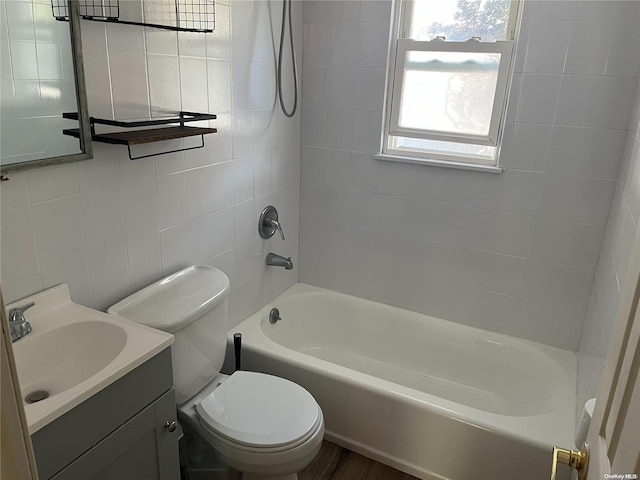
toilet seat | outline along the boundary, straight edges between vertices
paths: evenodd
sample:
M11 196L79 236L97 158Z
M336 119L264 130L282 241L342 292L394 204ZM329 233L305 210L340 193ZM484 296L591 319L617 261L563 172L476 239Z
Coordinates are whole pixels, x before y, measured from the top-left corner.
M305 389L294 383L279 377L255 372L239 371L233 374L198 403L195 406L201 425L221 441L235 446L243 450L266 453L292 449L308 440L323 425L322 414L314 398Z

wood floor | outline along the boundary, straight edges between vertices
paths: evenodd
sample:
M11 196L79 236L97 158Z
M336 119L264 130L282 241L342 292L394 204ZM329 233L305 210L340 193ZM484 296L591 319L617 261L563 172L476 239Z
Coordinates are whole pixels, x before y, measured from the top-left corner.
M298 474L300 480L418 480L414 477L399 471L324 440L321 450L312 463Z
M418 480L417 478L387 466L329 442L324 441L319 453L312 463L298 474L299 480ZM230 470L200 473L193 471L183 475L183 480L241 480L243 474Z

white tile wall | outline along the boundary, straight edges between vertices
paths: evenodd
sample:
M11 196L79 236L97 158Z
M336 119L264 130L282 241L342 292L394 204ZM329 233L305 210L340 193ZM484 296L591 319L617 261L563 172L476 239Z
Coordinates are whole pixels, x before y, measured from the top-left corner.
M626 274L629 255L633 244L639 232L638 228L640 205L640 197L638 189L640 182L640 89L633 102L629 96L629 104L636 107L628 134L626 145L603 243L589 300L584 329L579 348L578 390L577 407L580 412L586 400L594 396L609 344L614 324L620 294L627 281Z
M507 169L500 175L378 161L371 157L379 147L390 11L390 1L304 1L304 72L301 181L301 281L311 283L449 319L573 350L577 350L627 133L640 60L629 52L629 43L637 45L640 17L639 2L526 0L501 164Z
M208 137L206 149L131 162L122 148L96 144L95 160L12 175L1 187L1 273L5 301L12 301L59 282L69 283L75 301L102 309L136 289L193 262L203 262L224 269L232 279L231 310L233 324L253 312L297 280L300 235L301 280L453 320L576 350L588 306L587 322L581 345L581 398L592 391L610 326L601 320L614 307L627 249L640 215L638 114L631 111L640 68L634 50L640 36L638 2L527 1L502 161L507 172L496 175L374 161L382 112L390 1L294 1L297 45L302 45L304 16L303 114L290 121L276 111L269 12L279 33L278 4L246 0L217 4L216 32L186 35L150 29L82 23L91 115L130 118L187 108L217 113L219 133ZM287 241L258 239L254 226L260 210L269 203L279 207ZM264 266L268 251L293 256L294 272ZM16 114L17 97L2 84L2 111ZM137 153L149 153L179 147L182 141L147 146ZM631 117L635 133L630 142L626 132ZM38 68L36 51L32 69Z
M73 300L102 310L137 289L192 263L206 263L223 269L232 280L232 326L297 281L300 157L300 113L288 120L275 107L275 80L260 81L262 76L275 72L271 50L265 51L271 28L278 34L280 18L278 6L256 1L236 0L231 4L216 1L216 31L206 34L181 34L142 27L83 22L82 29L90 115L125 119L185 110L218 113L218 119L210 123L220 131L206 137L206 149L130 161L124 148L94 143L94 160L12 174L1 188L1 277L5 302L10 302L63 281L69 284ZM277 205L285 229L286 243L275 237L265 242L257 236L258 213L269 204ZM295 269L291 272L264 266L264 259L269 251L293 257ZM302 39L302 3L293 2L294 28L300 63ZM180 148L184 142L179 140L140 147L133 154L152 153ZM244 84L246 72L256 72L253 89ZM247 25L260 25L255 34Z

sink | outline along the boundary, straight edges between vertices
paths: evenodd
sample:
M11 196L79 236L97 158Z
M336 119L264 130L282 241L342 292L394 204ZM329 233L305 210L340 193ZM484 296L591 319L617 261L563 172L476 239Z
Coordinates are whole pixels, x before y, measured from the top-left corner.
M46 391L49 397L65 391L88 379L102 370L120 354L125 346L127 337L126 332L121 326L99 321L84 321L65 325L32 337L16 344L14 349L18 375L22 392Z
M7 306L7 310L35 301L35 305L25 313L26 320L32 324L32 332L14 343L13 347L18 378L30 435L137 367L173 343L172 335L76 304L71 301L67 285L62 284Z

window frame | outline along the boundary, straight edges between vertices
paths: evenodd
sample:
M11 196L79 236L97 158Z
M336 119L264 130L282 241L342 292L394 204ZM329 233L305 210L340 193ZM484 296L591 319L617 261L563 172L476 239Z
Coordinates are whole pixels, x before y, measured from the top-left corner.
M497 146L498 136L502 115L497 112L502 110L506 93L507 83L510 65L510 61L505 59L511 59L513 45L511 41L489 42L466 41L462 42L450 42L434 40L430 41L419 41L408 39L398 39L397 43L396 64L394 68L394 75L392 96L398 96L397 101L392 100L388 131L390 136L401 136L431 140L473 144L480 145ZM406 68L406 54L411 51L490 53L497 53L501 55L496 84L491 118L489 124L489 130L487 135L458 134L426 129L412 129L399 126L399 120Z
M492 42L473 41L457 42L442 40L414 40L410 38L411 22L414 0L396 0L393 11L389 50L387 77L385 88L385 106L382 125L380 154L375 158L416 163L433 163L437 165L452 166L458 165L462 168L483 169L494 171L503 171L498 166L509 96L514 70L516 44L522 16L521 12L523 0L511 0L506 36L507 40ZM439 131L399 128L398 123L402 84L405 72L404 65L407 51L460 51L500 53L501 57L488 136L480 136L444 133ZM404 150L391 147L393 137L421 138L428 140L496 147L495 159L457 152Z

